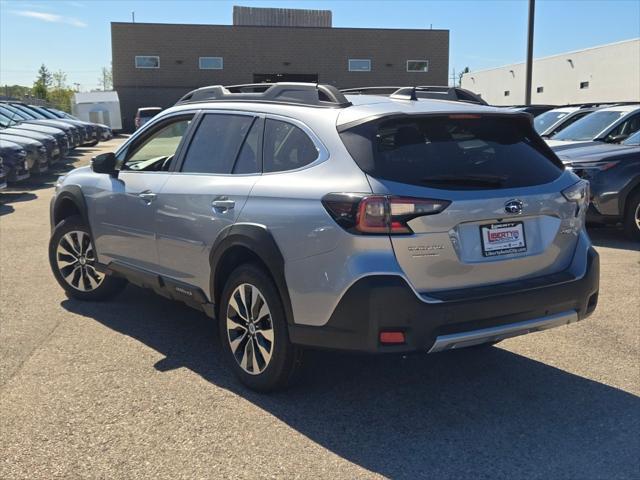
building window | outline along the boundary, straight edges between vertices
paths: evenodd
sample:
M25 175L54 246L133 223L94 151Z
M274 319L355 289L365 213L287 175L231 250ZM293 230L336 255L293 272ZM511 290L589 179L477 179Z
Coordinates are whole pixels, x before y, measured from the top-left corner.
M506 97L510 95L510 91L504 91L504 96Z
M537 93L543 93L544 91L544 87L537 87L536 92Z
M371 59L348 59L348 70L356 72L367 72L371 71Z
M199 68L209 70L223 70L223 57L199 57Z
M428 72L428 68L429 64L428 60L407 60L406 64L406 68L407 72L424 72L424 73Z
M160 67L160 63L159 56L135 56L135 67L142 69L156 69Z
M589 88L589 82L587 81L583 82L580 82L580 89L585 89Z

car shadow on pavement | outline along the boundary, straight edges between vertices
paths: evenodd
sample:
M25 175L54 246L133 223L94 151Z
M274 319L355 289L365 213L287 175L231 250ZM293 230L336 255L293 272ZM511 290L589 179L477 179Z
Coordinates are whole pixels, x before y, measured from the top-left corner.
M633 251L640 251L640 242L631 240L625 233L623 229L613 226L600 226L596 227L589 227L588 232L589 236L596 247L604 247L628 250Z
M37 195L28 192L18 191L14 191L10 188L7 190L0 191L0 216L9 214L15 211L15 208L11 204L32 200L38 197Z
M194 310L129 285L114 301L107 303L87 303L66 299L62 304L68 311L93 319L114 330L141 342L165 356L154 367L160 371L188 368L209 382L245 398L331 452L370 471L392 478L475 478L496 477L525 478L632 478L638 473L638 453L640 449L640 398L615 388L567 372L497 347L433 355L391 356L372 356L316 351L307 352L301 383L287 391L263 396L248 390L238 383L222 360L214 321Z

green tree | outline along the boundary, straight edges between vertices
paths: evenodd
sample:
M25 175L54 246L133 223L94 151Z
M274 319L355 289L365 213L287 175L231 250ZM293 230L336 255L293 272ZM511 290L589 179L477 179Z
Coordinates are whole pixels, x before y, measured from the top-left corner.
M66 73L60 70L58 70L58 71L52 74L53 86L54 88L59 89L63 89L67 87L66 85L67 75Z
M32 89L29 87L18 85L4 85L0 90L1 94L7 97L21 99L28 95L32 95Z
M32 91L33 95L39 98L44 99L48 99L48 90L52 83L53 79L51 72L47 68L43 63L38 72L38 76L35 82Z

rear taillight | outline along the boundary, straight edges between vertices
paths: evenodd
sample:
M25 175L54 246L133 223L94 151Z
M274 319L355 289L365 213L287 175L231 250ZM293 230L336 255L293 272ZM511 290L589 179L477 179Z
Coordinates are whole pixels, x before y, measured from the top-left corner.
M408 225L409 221L417 217L436 214L442 212L451 202L445 200L361 194L333 193L323 197L322 203L334 220L344 229L355 234L409 234L414 233Z
M585 212L589 204L590 198L590 183L584 179L571 186L563 190L562 189L562 194L567 200L576 204L575 216L576 217Z

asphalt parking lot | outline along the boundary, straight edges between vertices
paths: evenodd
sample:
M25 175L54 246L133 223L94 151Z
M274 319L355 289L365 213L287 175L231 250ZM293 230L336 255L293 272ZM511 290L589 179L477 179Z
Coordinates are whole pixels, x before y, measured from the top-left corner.
M640 245L629 242L615 228L590 231L602 258L600 305L594 315L582 323L514 339L487 349L403 358L359 356L325 352L309 352L301 384L287 392L263 396L244 389L222 363L213 322L192 309L131 286L111 303L85 303L67 299L50 274L47 257L49 230L48 206L57 174L36 178L0 194L0 479L109 478L477 478L603 479L640 477ZM77 153L62 170L87 163L92 155L113 149L122 138Z

